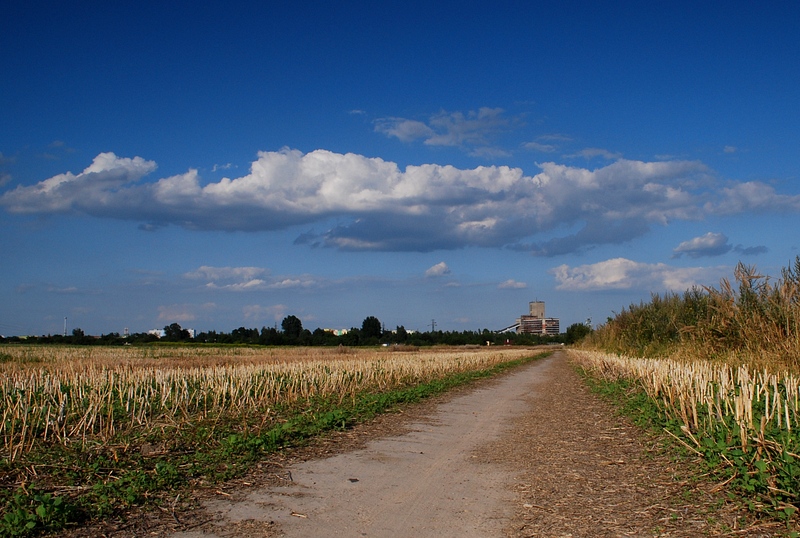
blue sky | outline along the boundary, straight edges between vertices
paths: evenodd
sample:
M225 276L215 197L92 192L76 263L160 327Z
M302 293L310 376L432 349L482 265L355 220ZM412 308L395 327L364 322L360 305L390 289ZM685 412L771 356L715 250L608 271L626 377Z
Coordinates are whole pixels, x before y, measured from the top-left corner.
M797 2L670 2L305 2L10 2L0 20L0 251L0 334L56 334L78 326L90 334L154 329L175 322L198 331L273 326L292 313L308 328L348 328L374 314L389 328L461 330L500 329L527 311L528 301L541 300L564 327L590 318L595 323L654 294L720 283L740 260L774 276L797 256L800 197L797 174L800 139L800 41L796 34L800 11Z

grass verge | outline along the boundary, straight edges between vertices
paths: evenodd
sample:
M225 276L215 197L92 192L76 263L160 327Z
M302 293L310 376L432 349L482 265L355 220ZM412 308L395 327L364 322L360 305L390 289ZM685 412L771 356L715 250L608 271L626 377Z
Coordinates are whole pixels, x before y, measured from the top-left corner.
M327 431L345 429L375 416L473 382L494 376L531 361L545 357L551 353L543 353L528 358L509 361L483 370L453 374L424 383L384 392L362 392L344 400L336 398L315 398L271 408L267 425L263 410L243 410L239 416L211 419L196 422L164 423L158 432L139 438L121 436L103 444L88 444L79 449L53 444L36 450L15 461L0 460L0 536L31 536L79 525L85 522L119 515L132 506L153 504L158 506L193 485L216 483L243 475L264 456L286 447L297 446Z
M746 507L757 517L765 517L785 523L785 537L800 538L800 526L797 519L798 488L800 488L800 458L784 449L775 454L767 454L770 445L766 443L756 451L745 452L738 445L735 424L687 437L687 429L680 420L669 417L659 403L651 398L637 381L623 378L603 379L576 365L576 370L592 391L611 403L637 426L661 438L665 448L671 456L693 466L695 477L704 477L716 480L726 489L729 500Z

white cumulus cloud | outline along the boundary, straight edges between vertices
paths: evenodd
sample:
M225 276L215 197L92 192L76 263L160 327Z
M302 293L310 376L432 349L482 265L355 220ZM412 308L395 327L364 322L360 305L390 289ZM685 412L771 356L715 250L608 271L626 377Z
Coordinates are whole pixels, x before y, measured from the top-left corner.
M298 278L285 278L277 280L271 283L269 287L273 289L302 288L308 288L317 285L318 283L315 279L308 277L302 277Z
M425 139L435 136L435 132L423 122L401 118L394 118L390 117L377 120L375 126L376 131L380 132L388 136L397 138L404 142L410 142L419 139Z
M264 278L269 273L266 269L255 267L224 267L202 266L194 271L185 273L184 277L188 279L205 281L204 288L211 290L221 290L239 292L262 290L267 288L269 284Z
M523 148L544 153L551 153L556 151L557 147L552 144L546 144L539 142L532 142L524 143Z
M114 205L120 206L125 205L121 197L113 195L125 191L124 186L136 181L155 170L157 165L152 161L146 161L140 157L128 158L119 158L113 153L100 153L84 171L76 175L68 172L54 176L35 185L27 187L21 186L2 195L0 202L12 211L20 213L46 213L65 212L76 209L95 206ZM136 203L136 199L129 202Z
M438 277L450 274L452 272L445 262L440 262L431 267L425 271L425 277Z
M197 170L145 182L142 178L156 169L155 163L139 157L123 158L103 152L81 174L63 173L29 186L19 186L0 195L0 205L10 212L28 214L68 213L137 221L143 229L155 230L169 224L195 230L264 231L284 229L300 224L313 226L336 218L336 227L303 233L296 242L348 250L427 251L475 246L512 248L547 257L584 250L597 245L622 243L644 234L654 225L665 225L674 220L699 220L708 215L768 211L800 212L800 196L779 194L770 186L760 182L726 183L722 188L711 170L697 161L644 162L620 159L604 167L591 169L548 162L538 164L538 174L526 175L522 169L505 166L481 166L467 170L448 165L424 164L400 168L396 163L362 155L318 150L307 153L287 149L259 153L246 175L204 183ZM538 235L560 229L578 230L537 242ZM222 277L209 273L202 276L217 284ZM233 283L243 284L244 278L228 275ZM264 279L263 273L250 274L250 280Z
M750 181L752 182L734 183L720 190L720 196L706 205L706 209L709 213L725 215L737 214L745 212L795 212L800 211L800 195L786 195L778 194L772 186L761 182Z
M296 288L310 288L324 284L319 279L307 275L295 276L270 276L268 269L257 267L224 267L202 266L195 270L184 274L185 279L204 281L203 288L210 290L219 290L237 292L246 292Z
M586 148L568 156L573 157L581 157L588 160L598 157L608 160L616 160L622 158L622 154L614 152L601 148Z
M557 281L557 290L586 291L624 289L649 290L654 291L683 291L696 286L708 285L718 281L725 271L720 268L705 268L699 267L687 268L673 267L663 263L652 264L636 262L625 258L615 258L593 264L571 267L565 264L554 268L550 271Z
M498 285L498 289L527 289L527 283L517 281L512 279L510 279L503 282Z
M721 233L715 233L709 232L702 236L694 238L688 241L681 242L673 251L673 257L679 257L684 254L692 258L697 258L707 256L718 256L729 252L733 247L728 242L728 237Z
M248 281L267 273L267 269L256 267L224 267L202 266L194 271L185 273L184 277L192 279L202 279L210 281L220 281L224 280L243 281Z

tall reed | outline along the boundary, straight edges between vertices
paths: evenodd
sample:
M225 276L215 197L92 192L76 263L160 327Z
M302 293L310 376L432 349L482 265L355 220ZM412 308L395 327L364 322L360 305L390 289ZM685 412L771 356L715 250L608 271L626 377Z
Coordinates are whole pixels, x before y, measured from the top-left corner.
M735 287L727 278L721 281L719 288L695 288L680 294L653 295L650 302L629 306L595 331L584 347L635 356L668 357L678 360L690 359L711 360L775 369L788 369L800 373L800 256L792 265L784 269L780 278L775 279L762 275L754 268L740 263L734 271Z

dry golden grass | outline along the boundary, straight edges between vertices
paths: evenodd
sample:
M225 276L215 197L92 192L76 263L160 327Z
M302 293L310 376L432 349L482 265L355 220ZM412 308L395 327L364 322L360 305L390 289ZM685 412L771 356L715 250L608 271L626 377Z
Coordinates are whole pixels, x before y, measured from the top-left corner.
M530 355L529 350L510 348L437 349L398 353L376 350L332 348L115 347L9 346L3 350L5 360L0 365L0 400L2 407L0 434L4 456L12 460L43 442L71 443L92 441L103 442L122 432L147 429L162 423L218 417L259 410L267 416L271 407L317 397L349 398L362 391L379 391L428 381L453 373L477 370Z
M661 403L665 412L682 423L685 431L691 438L692 432L711 431L721 427L729 428L735 424L741 447L746 450L752 442L763 443L765 431L790 433L800 428L800 378L788 371L774 372L753 369L745 365L734 366L720 362L633 358L600 352L571 350L570 355L581 367L606 380L623 378L633 380L640 384L652 399Z

